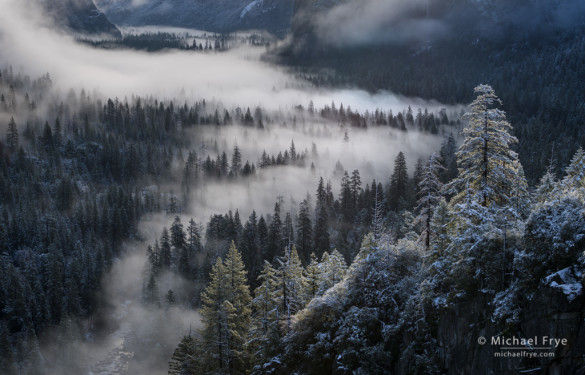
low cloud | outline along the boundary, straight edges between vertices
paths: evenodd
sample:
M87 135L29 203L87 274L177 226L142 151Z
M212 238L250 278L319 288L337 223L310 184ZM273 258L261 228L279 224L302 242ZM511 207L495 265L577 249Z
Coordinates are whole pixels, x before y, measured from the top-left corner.
M447 33L447 28L441 20L430 18L428 11L430 4L433 0L361 0L343 3L334 7L315 20L315 27L320 38L327 43L339 46L386 43L400 43L416 41L425 41Z

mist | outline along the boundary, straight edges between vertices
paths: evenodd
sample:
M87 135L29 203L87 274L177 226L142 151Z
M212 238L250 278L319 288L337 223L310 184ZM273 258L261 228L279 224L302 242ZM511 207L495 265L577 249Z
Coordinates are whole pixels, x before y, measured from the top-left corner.
M238 127L203 128L195 137L202 140L215 139L219 147L217 153L226 152L229 158L236 144L242 153L242 161L258 164L258 159L264 150L270 155L288 150L293 141L297 152L307 152L308 156L304 166L288 166L260 169L257 176L233 182L213 181L204 184L196 189L190 202L187 214L192 216L196 221L205 223L212 214L224 213L238 209L242 218L247 218L253 209L259 214L271 213L278 196L284 199L283 211L295 211L293 202L301 202L308 193L314 198L319 178L323 177L326 182L331 181L334 193L338 194L343 171L334 172L338 161L349 174L354 170L359 170L364 187L375 179L379 182L387 183L392 172L394 160L400 151L406 154L410 174L414 170L414 166L418 158L425 160L434 151L439 150L443 137L412 132L402 132L385 127L366 130L341 127L329 124L318 123L313 120L267 131L259 129ZM316 147L317 155L312 156L313 143ZM312 162L316 168L313 172L310 167ZM343 140L347 131L348 141Z
M435 0L416 0L412 1L396 0L366 0L364 1L350 1L337 5L315 20L317 33L324 42L338 46L348 46L368 44L420 42L439 37L447 32L447 26L439 19L429 18L429 7Z
M395 44L405 45L427 44L462 33L499 41L509 40L514 41L523 40L530 36L535 37L543 37L550 33L567 30L579 24L585 6L582 1L574 0L555 2L543 0L517 0L505 2L477 1L461 1L457 2L437 0L349 0L337 4L328 9L304 16L310 18L317 37L325 44L340 47L350 47L368 45Z

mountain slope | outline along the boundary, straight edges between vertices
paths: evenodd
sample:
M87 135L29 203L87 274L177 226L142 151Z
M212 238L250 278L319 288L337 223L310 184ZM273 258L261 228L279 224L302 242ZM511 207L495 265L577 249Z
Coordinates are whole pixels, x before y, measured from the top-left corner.
M288 32L293 13L294 0L218 0L214 1L198 0L173 0L169 1L157 0L148 0L136 5L136 1L128 0L96 0L97 6L115 23L119 25L132 26L160 25L192 28L215 32L229 32L238 30L257 29L263 29L283 37Z
M75 33L87 35L105 35L119 36L121 35L117 27L110 22L104 13L98 10L96 6L92 0L69 0L49 1L45 0L40 3L58 26Z

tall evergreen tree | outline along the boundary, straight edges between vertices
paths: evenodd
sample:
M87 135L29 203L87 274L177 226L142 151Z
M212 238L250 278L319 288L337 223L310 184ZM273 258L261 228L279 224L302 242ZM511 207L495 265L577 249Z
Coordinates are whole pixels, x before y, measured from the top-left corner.
M327 207L323 204L319 204L317 208L317 215L313 232L313 248L318 256L322 254L330 249L330 238L329 234L328 213Z
M423 232L425 247L429 251L432 232L432 228L431 223L435 208L441 199L441 191L442 185L439 179L440 172L443 168L436 154L432 153L420 177L419 186L419 196L416 209L418 215L415 222L423 226Z
M485 207L495 204L501 206L509 203L513 186L512 183L514 176L518 171L519 165L517 154L509 147L517 142L517 138L510 134L511 126L507 120L504 112L493 107L501 103L493 89L488 85L479 85L474 90L478 97L470 104L470 111L464 115L469 121L463 132L465 139L457 153L458 174L457 178L447 185L447 191L451 190L457 193L451 201L452 206L470 198Z
M207 373L227 373L230 365L229 363L230 357L228 343L231 328L228 321L232 320L234 317L233 307L226 301L225 286L226 282L225 267L219 256L211 271L209 284L201 295L202 305L200 312L201 313L203 326L202 331L202 344L206 356L204 360L205 366L208 369Z
M190 333L182 338L174 352L169 362L169 368L168 375L194 375L198 373L200 364L198 362L201 353L198 353L198 344L195 339Z
M309 262L306 268L304 273L306 282L306 292L307 302L318 295L321 283L322 278L321 273L322 273L319 262L317 260L315 253L311 253Z
M311 214L309 195L299 204L299 210L296 221L297 233L297 239L296 243L300 258L308 261L308 255L312 250L313 231L312 227Z
M306 282L303 273L303 269L295 245L286 247L284 257L278 257L277 261L279 265L275 277L277 281L276 299L279 312L285 332L289 331L291 327L291 317L297 312L304 308L306 300Z
M9 149L11 152L15 152L18 148L18 142L19 140L18 131L14 117L11 117L11 118L8 124L7 135L7 145Z
M388 194L389 209L396 211L405 208L408 192L408 177L406 161L403 152L399 152L395 160L393 173L390 180L390 186Z
M232 156L231 160L230 175L234 177L238 177L242 168L242 157L241 152L237 144L234 147Z
M270 261L285 248L288 238L284 238L283 228L283 224L281 218L280 203L276 201L274 208L272 219L269 226L268 233L266 253L264 258Z
M269 262L265 261L262 270L259 275L258 280L258 286L254 292L254 298L252 302L253 312L253 323L250 334L250 346L253 351L254 357L254 361L257 365L254 370L259 370L259 368L271 358L278 353L282 346L281 340L282 336L279 329L279 310L277 304L276 292L277 286L276 271Z
M251 309L250 305L251 299L248 282L244 265L240 252L236 248L234 241L232 241L224 262L224 269L226 280L225 285L224 298L234 310L236 315L233 321L228 321L230 330L227 342L229 350L229 364L228 368L230 373L240 373L244 372L246 365L247 355L245 347L247 336L251 321Z
M161 234L160 241L160 254L159 258L160 260L160 264L163 269L169 269L171 265L172 255L171 242L169 233L166 227L164 227Z

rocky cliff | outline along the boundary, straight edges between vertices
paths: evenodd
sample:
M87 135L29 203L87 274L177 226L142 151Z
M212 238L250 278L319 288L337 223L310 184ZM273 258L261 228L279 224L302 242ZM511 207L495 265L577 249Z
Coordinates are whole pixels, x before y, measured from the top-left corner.
M525 301L518 324L511 325L499 324L493 321L488 301L477 298L473 301L458 304L442 313L439 320L437 336L441 361L445 369L451 374L567 374L585 374L585 360L583 356L585 352L585 299L582 294L571 300L561 289L543 286L534 293L533 299ZM522 338L533 341L521 342ZM552 337L557 339L566 341L553 341ZM502 341L497 342L499 336Z

